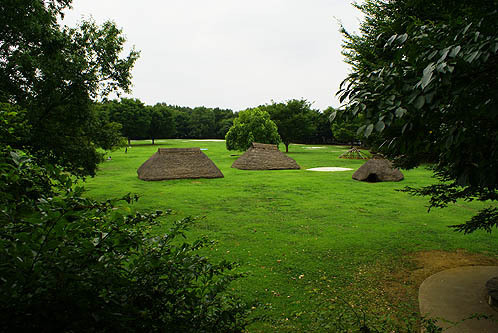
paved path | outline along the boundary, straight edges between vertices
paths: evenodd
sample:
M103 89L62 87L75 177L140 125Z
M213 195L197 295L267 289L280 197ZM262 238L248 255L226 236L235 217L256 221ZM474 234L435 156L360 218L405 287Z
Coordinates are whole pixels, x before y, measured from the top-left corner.
M434 318L443 318L453 322L457 322L470 316L475 313L493 315L496 320L498 320L498 312L491 308L487 303L487 299L485 287L486 281L493 277L498 276L498 266L466 266L443 271L429 277L422 283L419 289L419 304L421 314ZM444 331L446 333L498 333L498 321L472 319L463 322L454 327ZM440 320L437 324L441 327L445 328L453 326Z

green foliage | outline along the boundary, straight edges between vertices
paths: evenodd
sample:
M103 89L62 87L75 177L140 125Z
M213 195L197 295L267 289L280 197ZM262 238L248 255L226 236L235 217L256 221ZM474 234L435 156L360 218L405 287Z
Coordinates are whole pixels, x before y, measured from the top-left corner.
M174 110L173 115L176 130L175 135L176 138L188 138L190 137L189 126L189 120L190 118L189 113L176 110Z
M362 124L362 120L357 117L352 118L347 115L343 110L331 110L330 114L333 119L331 121L331 126L332 134L337 141L343 143L350 143L352 146L354 141L361 140L362 136L357 133Z
M122 135L128 139L128 145L131 139L147 138L150 132L151 118L154 113L152 112L148 112L144 104L140 100L136 99L123 98L119 102L113 101L109 103L108 107L109 117L111 121L121 124L122 128Z
M259 108L255 108L239 112L238 116L234 121L233 125L226 135L226 146L228 150L236 150L243 151L248 149L253 142L272 144L278 145L281 141L276 124L271 120L269 114Z
M152 141L153 145L156 138L168 138L172 137L175 131L175 125L173 119L173 115L172 111L168 106L164 104L159 103L152 107L146 107L149 113L150 119L148 134Z
M188 126L189 133L191 138L209 138L214 136L215 130L215 115L212 109L210 109L203 107L198 107L193 109L190 115Z
M92 21L83 21L78 28L60 27L58 23L63 11L69 7L72 1L68 0L34 1L23 0L17 1L2 1L0 8L0 75L0 102L18 106L26 110L26 121L32 127L29 135L23 136L23 140L14 145L19 148L23 147L52 163L58 163L70 171L82 175L94 174L98 163L102 160L102 154L96 151L102 141L94 131L99 127L92 115L92 99L103 97L114 91L122 90L127 91L131 83L131 69L139 54L133 50L124 58L119 58L125 39L114 23L108 22L99 27ZM108 131L116 129L111 126Z
M108 103L95 103L93 106L91 115L94 120L92 123L94 138L93 139L97 146L105 150L109 150L111 151L124 146L126 143L121 133L122 125L116 122L112 122L109 117L109 113L107 111L108 107Z
M246 307L239 299L226 292L229 283L241 276L231 272L235 265L225 261L214 264L198 252L203 248L212 246L212 242L203 237L191 243L179 240L193 220L188 218L174 222L173 227L163 234L155 235L150 228L157 225L160 213L135 213L115 205L121 201L132 202L137 199L128 195L118 200L96 201L83 196L83 188L74 183L71 177L52 165L38 163L36 159L22 152L3 147L0 156L0 185L3 190L0 195L0 292L0 318L3 331L72 332L108 332L112 331L129 332L145 331L150 332L178 331L185 332L239 332L244 328Z
M288 147L291 142L302 141L311 135L316 129L314 126L313 119L314 115L309 102L305 100L298 100L294 99L288 101L285 103L273 103L269 105L259 106L260 109L268 112L272 121L274 121L277 126L279 134L286 148L286 152L288 152Z
M498 14L496 1L465 1L443 0L429 3L421 0L399 0L393 1L369 0L358 6L366 15L359 35L352 35L344 31L345 40L344 51L347 60L353 67L353 71L343 83L339 92L340 100L346 101L352 115L362 114L366 124L359 129L367 137L375 131L383 135L382 152L405 168L414 167L425 161L434 161L434 174L445 183L441 185L408 191L431 196L431 207L443 206L459 199L484 201L491 200L496 201L498 185L498 120L496 116L498 89ZM496 225L496 207L489 207L488 213L478 214L468 226L456 228L467 232L478 229L481 221L483 227ZM440 195L441 191L452 195Z
M25 136L29 135L30 126L27 123L25 115L26 111L17 106L13 106L7 103L0 103L0 142L7 146L13 146L19 144Z
M232 110L228 110L216 108L196 107L197 108L182 107L160 103L153 106L145 106L140 100L123 99L120 101L112 101L103 104L102 112L108 114L109 119L122 125L122 132L129 140L151 138L154 144L155 139L178 138L224 138L230 127L232 126L234 115Z
M317 129L303 140L306 143L331 144L333 140L333 135L331 129L331 125L330 116L332 108L326 108L323 112L316 110L312 110L313 118L312 116L313 127Z
M215 136L213 137L220 138L225 138L225 136L228 131L233 124L234 114L232 110L222 109L218 108L214 108L213 110L215 117Z
M225 118L227 119L222 119L218 124L217 122L218 128L218 129L216 133L216 138L225 138L226 135L234 123L234 118Z

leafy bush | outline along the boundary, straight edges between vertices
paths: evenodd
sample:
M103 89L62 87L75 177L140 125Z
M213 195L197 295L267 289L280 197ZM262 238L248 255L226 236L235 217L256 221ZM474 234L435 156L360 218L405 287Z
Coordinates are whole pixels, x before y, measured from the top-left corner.
M238 117L234 121L232 126L226 135L226 146L228 150L238 150L243 151L248 149L253 142L272 144L278 145L281 141L276 124L271 120L268 112L255 108L239 112Z
M241 275L233 272L234 264L226 262L213 263L198 253L201 248L211 245L211 241L203 238L190 243L178 240L193 221L190 217L175 222L168 234L153 236L152 229L162 212L150 214L134 213L128 208L120 208L115 205L122 200L130 203L138 199L129 195L120 199L100 202L83 196L84 189L77 184L73 178L52 165L42 165L29 155L4 145L0 152L0 293L0 316L2 331L71 332L105 331L132 332L140 331L153 332L240 332L245 325L246 307L242 301L226 291L229 283ZM2 137L7 132L4 121L0 133Z

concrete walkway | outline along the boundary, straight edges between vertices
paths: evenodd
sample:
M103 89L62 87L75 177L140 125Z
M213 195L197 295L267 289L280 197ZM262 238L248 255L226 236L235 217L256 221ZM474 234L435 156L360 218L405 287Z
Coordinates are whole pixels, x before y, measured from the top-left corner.
M443 271L429 277L422 283L419 289L419 303L421 315L433 318L444 319L453 322L458 322L476 313L481 314L494 315L495 320L498 320L498 312L489 306L487 302L487 293L485 287L485 283L493 277L498 276L498 266L466 266ZM498 333L498 321L473 319L462 322L455 326L444 331L446 333ZM438 324L441 327L446 328L454 326L439 319Z

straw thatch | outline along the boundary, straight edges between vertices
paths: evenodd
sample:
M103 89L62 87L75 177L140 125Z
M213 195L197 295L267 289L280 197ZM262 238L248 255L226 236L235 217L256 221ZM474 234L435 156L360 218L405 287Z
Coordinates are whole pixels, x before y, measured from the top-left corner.
M353 147L346 152L340 155L339 158L348 159L368 159L368 156L355 147Z
M277 146L270 144L252 143L252 146L240 157L231 165L234 168L245 170L271 170L294 169L300 169L300 167L295 160L291 158L279 151Z
M199 148L159 148L157 152L153 155L144 163L140 167L137 171L139 179L150 181L159 180L194 178L220 178L224 177L220 170L216 166Z
M356 180L362 181L373 182L396 181L400 181L404 179L404 176L399 169L393 167L392 163L385 159L376 158L368 160L365 164L363 164L360 168L354 172L352 178Z

